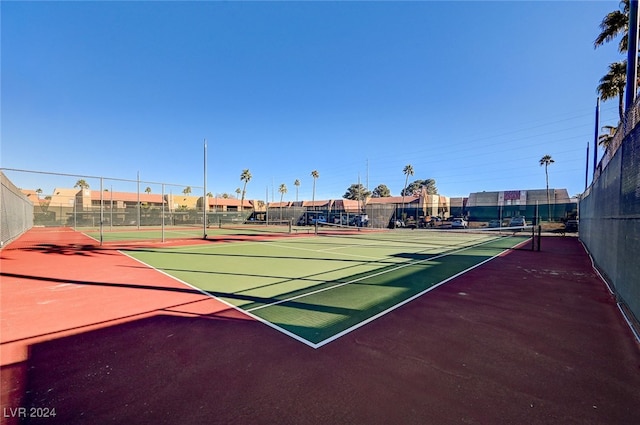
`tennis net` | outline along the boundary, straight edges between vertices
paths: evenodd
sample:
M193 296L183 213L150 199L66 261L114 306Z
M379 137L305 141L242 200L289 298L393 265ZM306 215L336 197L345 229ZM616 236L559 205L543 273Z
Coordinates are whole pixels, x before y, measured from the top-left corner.
M229 221L221 220L216 227L225 231L249 234L265 233L284 234L288 234L292 233L292 224L290 220L271 220L267 221L255 220L240 221L230 220Z
M352 238L363 238L382 242L411 244L413 243L455 247L459 245L464 246L476 243L485 243L486 241L507 238L513 239L513 245L506 249L540 251L540 227L529 226L525 227L514 227L455 229L444 228L434 229L377 229L336 224L325 223L315 227L315 232L318 236Z

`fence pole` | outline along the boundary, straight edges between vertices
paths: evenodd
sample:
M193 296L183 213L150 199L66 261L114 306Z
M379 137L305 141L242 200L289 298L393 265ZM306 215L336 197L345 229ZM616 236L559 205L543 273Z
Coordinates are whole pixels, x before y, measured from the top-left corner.
M164 199L165 195L164 196L165 190L165 185L164 182L161 186L162 197L161 200L162 205L161 206L161 237L163 244L165 241L165 203Z
M625 101L625 112L630 111L633 107L637 92L637 69L638 59L637 55L638 45L638 28L640 20L637 0L629 0L628 42L627 67Z
M140 194L140 173L138 170L137 175L137 229L140 230L141 213Z
M100 246L102 246L103 242L103 226L104 216L103 187L103 177L100 177L100 217L99 221L100 237ZM85 189L80 189L83 190Z
M207 212L208 208L207 191L207 181L206 177L207 171L207 142L204 138L204 163L203 184L203 188L204 186L203 193L203 239L207 238L206 228L207 230Z

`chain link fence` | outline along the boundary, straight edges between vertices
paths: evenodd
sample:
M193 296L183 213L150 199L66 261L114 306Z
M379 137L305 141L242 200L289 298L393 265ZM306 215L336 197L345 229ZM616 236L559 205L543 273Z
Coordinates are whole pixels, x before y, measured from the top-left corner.
M8 243L33 226L42 227L69 227L93 235L100 233L99 240L103 240L103 233L110 232L162 229L162 236L157 232L139 233L141 239L165 238L164 228L185 228L202 229L202 234L206 234L206 227L229 222L244 222L253 214L253 208L239 209L240 201L227 202L219 206L209 194L206 198L201 186L182 185L139 180L66 174L4 168L2 174L2 245ZM206 216L204 199L207 199Z
M1 189L0 194L0 220L1 224L0 237L0 248L4 246L21 235L32 227L34 223L33 205L31 201L6 177L4 173L0 172Z

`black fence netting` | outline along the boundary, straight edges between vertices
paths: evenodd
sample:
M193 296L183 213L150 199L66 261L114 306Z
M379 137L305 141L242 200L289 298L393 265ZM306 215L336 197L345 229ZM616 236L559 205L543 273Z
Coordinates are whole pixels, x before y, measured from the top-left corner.
M394 215L395 209L395 205L366 205L365 210L366 214L368 217L370 227L377 228L385 228L389 226L391 220Z
M640 250L640 126L636 126L628 133L615 153L607 157L607 166L600 170L596 179L582 197L579 207L580 220L579 229L580 238L588 249L597 267L609 284L623 308L631 314L633 322L637 325L640 315L640 263L637 259L637 254Z
M283 221L294 223L294 225L300 223L305 214L306 208L297 206L289 206L273 207L269 206L265 212L256 213L255 215L257 220L268 222Z

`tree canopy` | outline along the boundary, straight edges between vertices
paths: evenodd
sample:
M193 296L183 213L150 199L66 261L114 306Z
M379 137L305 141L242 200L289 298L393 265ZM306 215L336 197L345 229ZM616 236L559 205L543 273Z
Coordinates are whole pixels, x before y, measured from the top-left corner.
M426 190L426 193L430 195L434 195L438 194L436 183L435 179L430 179L422 180L418 179L408 185L403 191L401 195L404 196L410 196L421 191L422 187L424 186Z
M390 189L384 184L379 184L373 191L371 196L375 198L386 197L390 197L391 195Z
M371 196L371 192L365 187L360 183L356 183L358 184L353 184L348 188L346 192L343 196L343 198L353 200L363 200L370 196Z
M83 179L79 179L74 186L74 188L87 189L89 189L90 185Z

